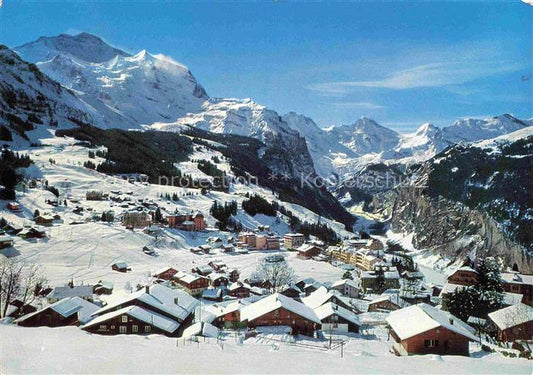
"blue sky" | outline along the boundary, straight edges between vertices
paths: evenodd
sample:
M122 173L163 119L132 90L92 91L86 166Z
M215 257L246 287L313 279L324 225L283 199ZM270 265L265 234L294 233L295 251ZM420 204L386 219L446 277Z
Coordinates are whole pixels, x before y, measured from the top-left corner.
M126 1L47 1L4 0L0 12L0 42L11 47L45 36L86 31L99 35L110 43L131 52L143 49L168 55L188 66L211 97L249 97L281 113L293 111L310 116L321 126L351 123L364 115L400 131L411 131L424 121L443 126L463 117L482 117L508 113L524 118L533 117L533 8L517 0L497 1L349 2L263 1L252 2Z

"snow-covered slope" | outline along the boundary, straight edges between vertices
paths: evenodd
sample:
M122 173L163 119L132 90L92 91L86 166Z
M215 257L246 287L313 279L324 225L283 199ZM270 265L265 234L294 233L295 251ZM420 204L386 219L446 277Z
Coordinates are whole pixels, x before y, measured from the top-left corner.
M100 37L87 33L81 33L74 36L66 34L61 34L55 37L41 37L37 40L15 48L18 54L19 53L24 60L33 62L49 60L60 54L79 59L85 61L98 63L108 61L116 56L130 56L129 54L119 49L113 47L104 42Z
M315 168L318 174L322 176L327 176L335 170L334 163L334 158L350 158L355 157L355 153L349 148L341 144L331 133L319 128L311 118L293 112L289 112L281 117L287 123L290 128L296 131L305 138L310 153L313 159Z
M516 131L528 126L528 122L520 120L508 114L485 119L465 119L456 121L453 125L441 128L428 123L422 124L414 133L406 134L399 134L378 124L373 120L365 118L358 120L355 124L329 128L328 132L336 136L340 143L351 149L356 154L356 158L344 157L337 157L332 164L336 171L342 174L354 170L359 170L370 164L385 162L392 163L412 164L427 160L434 156L445 148L461 142L470 142L493 138Z
M20 59L18 55L8 48L0 45L0 124L6 125L17 134L22 137L26 137L25 132L32 130L36 127L51 126L75 126L76 121L93 123L97 125L102 123L102 118L100 114L77 97L71 92L40 72L37 67Z
M371 119L363 117L351 125L344 125L327 129L328 132L336 137L340 143L354 151L356 155L361 156L367 154L378 154L383 153L388 154L398 144L400 137L398 133L390 129L380 125Z
M192 126L203 130L221 134L232 134L252 137L265 141L269 134L277 134L281 133L295 135L297 133L288 128L277 113L257 103L250 99L218 99L212 98L203 103L202 110L195 113L190 113L183 117L172 123L159 123L152 126L153 129L168 131L178 131L184 126Z
M104 116L106 127L119 127L126 128L137 127L142 124L151 124L158 121L173 121L189 112L197 112L208 95L186 67L163 55L152 55L144 50L133 56L108 45L99 38L89 34L83 33L75 36L61 35L57 37L43 38L16 48L21 57L35 64L46 74L66 87L75 91L81 99L99 111Z
M220 134L232 134L256 138L264 142L267 147L266 152L270 153L275 171L281 174L286 174L298 179L302 175L315 174L315 169L305 141L298 132L290 128L288 124L274 111L249 99L216 99L212 98L205 101L200 112L190 113L173 123L154 123L150 128L155 130L179 132L188 127L192 127Z
M451 126L443 128L443 136L449 143L468 142L493 138L516 131L529 125L525 122L520 120L509 114L505 114L487 119L481 119L469 118L457 121Z

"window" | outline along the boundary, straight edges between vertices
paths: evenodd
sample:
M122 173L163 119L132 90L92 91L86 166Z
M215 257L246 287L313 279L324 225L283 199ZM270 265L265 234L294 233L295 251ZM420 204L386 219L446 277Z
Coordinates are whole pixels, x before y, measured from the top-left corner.
M137 333L138 331L138 327L137 325L133 325L132 328L132 333Z
M110 328L111 330L115 330L115 325L111 325Z
M107 328L107 326L105 325L100 325L99 328L99 330L104 330L104 332Z
M145 326L144 329L145 333L147 333L151 332L151 326Z
M427 349L428 348L438 347L439 343L439 341L437 340L426 340L424 341L424 345Z
M121 318L121 322L123 323L127 323L128 321L128 317L127 315L123 315Z
M127 327L125 326L120 326L119 328L119 332L122 333L127 333Z

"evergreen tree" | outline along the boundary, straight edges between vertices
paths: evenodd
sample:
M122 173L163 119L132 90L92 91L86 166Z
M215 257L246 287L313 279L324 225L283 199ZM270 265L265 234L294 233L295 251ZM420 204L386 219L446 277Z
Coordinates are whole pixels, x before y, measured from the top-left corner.
M158 207L155 212L154 217L154 221L158 223L161 223L163 221L163 217L160 208Z

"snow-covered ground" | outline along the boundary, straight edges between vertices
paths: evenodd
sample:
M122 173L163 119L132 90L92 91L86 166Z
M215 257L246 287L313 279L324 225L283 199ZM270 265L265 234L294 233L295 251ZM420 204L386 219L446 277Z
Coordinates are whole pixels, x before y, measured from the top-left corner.
M219 345L215 339L208 339L205 343L201 337L199 344L156 335L146 336L102 336L88 334L75 327L53 328L24 328L13 326L0 326L1 356L0 372L4 374L25 373L139 373L230 373L234 374L257 373L271 374L276 373L386 373L409 374L415 373L450 374L466 373L531 374L531 364L528 360L506 358L498 353L488 354L476 351L471 358L455 356L427 356L397 357L390 353L390 344L383 329L376 329L364 337L358 336L344 337L347 341L341 358L340 348L329 350L323 349L328 343L314 340L296 340L296 346L269 338L251 338L240 344L231 336L226 337ZM57 345L68 341L69 345Z
M245 198L245 193L259 193L269 200L277 199L270 190L242 184L232 185L229 193L213 192L203 195L197 190L170 186L150 185L105 175L83 167L85 161L99 162L99 158L89 159L87 148L75 145L76 141L70 138L56 138L50 134L40 142L48 146L19 151L29 153L35 164L26 171L27 175L48 180L50 185L58 187L66 181L69 185L68 189L60 189L61 200L71 197L80 201L76 204L68 200L68 206L53 207L44 201L55 197L51 193L39 187L18 193L17 198L23 212L15 213L6 210L7 201L0 201L0 216L17 225L33 225L33 213L37 209L43 214L59 214L64 222L45 228L48 238L27 240L14 236L15 246L0 252L4 256L15 256L21 260L41 264L44 272L51 285L63 285L73 278L76 283L94 283L101 279L116 282L115 288L120 288L126 284L146 280L147 275L165 266L172 265L183 270L190 270L193 266L204 265L214 259L221 259L230 267L238 268L244 278L253 272L262 257L266 256L267 252L254 252L232 255L214 250L210 255L197 255L190 252L190 247L205 244L209 236L218 236L225 240L230 234L213 229L203 232L186 232L165 228L155 237L145 234L141 230L129 231L118 222L109 224L98 221L69 225L73 221L82 222L107 210L113 210L117 219L123 211L129 209L109 200L97 201L87 201L85 197L86 191L97 190L106 193L121 192L120 196L135 202L139 199L147 199L157 203L165 213L199 211L203 211L209 227L213 227L216 221L208 212L214 200L221 202L236 201L240 204ZM294 253L278 252L286 255L299 277L314 277L320 281L336 281L342 274L341 270L323 262L298 260ZM236 217L245 228L254 229L261 225L269 225L271 230L282 236L291 230L283 217L272 217L260 214L253 217L239 209ZM222 160L216 167L229 173L229 166L219 153L201 147L191 155L191 160L210 160L215 155ZM319 216L297 204L281 203L302 219L311 222L318 220ZM132 271L125 274L111 271L111 265L118 260L125 260ZM321 222L326 222L343 236L349 236L341 224L320 217ZM195 167L195 177L208 177L196 168L196 162L183 162L180 166L189 165L188 174ZM141 249L147 245L154 246L157 256L148 256ZM160 198L161 194L179 194L179 200L175 202ZM77 205L83 206L84 210L81 214L72 213L72 208Z

